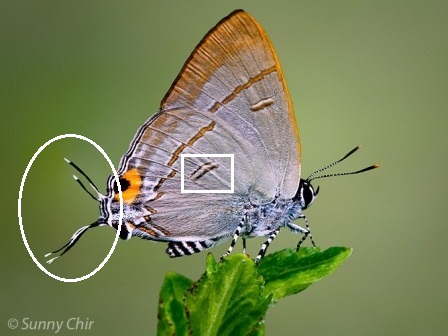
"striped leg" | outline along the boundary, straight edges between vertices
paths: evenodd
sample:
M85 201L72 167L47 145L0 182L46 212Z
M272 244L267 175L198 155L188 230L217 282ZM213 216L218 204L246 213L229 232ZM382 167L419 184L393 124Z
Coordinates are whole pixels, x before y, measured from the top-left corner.
M256 258L255 259L255 263L258 264L261 259L265 254L268 247L272 242L278 234L280 232L280 228L278 228L270 234L270 235L266 241L266 242L261 245L260 250Z
M296 252L298 252L302 243L305 241L309 234L310 233L305 233L305 234L300 240L298 243L296 248Z
M245 224L245 222L244 218L242 218L238 226L235 230L233 236L232 241L227 251L224 255L221 256L221 260L228 256L232 251L235 245L237 240L240 236L241 235L241 231L243 228ZM245 241L243 237L243 243L245 246Z
M305 241L307 237L310 237L313 246L316 247L316 245L313 239L310 229L307 219L308 218L304 215L300 215L302 216L298 217L304 219L306 227L306 229L292 223L289 223L288 226L294 233L300 233L304 234L304 235L298 243L297 246L296 251L299 251L301 244Z

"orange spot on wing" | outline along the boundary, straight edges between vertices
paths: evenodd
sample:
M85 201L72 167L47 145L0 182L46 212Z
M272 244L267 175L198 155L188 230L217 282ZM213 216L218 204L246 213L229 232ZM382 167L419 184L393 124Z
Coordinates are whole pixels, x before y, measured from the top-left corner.
M129 184L126 190L122 190L122 195L124 203L129 204L133 203L138 195L140 194L140 188L142 184L142 179L140 174L137 169L132 169L121 175L120 179L126 180ZM119 201L119 195L117 192L114 196L115 201Z

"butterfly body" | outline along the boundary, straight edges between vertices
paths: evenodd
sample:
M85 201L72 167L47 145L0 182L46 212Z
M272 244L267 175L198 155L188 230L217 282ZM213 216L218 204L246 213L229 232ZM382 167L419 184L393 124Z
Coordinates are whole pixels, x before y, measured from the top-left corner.
M157 209L162 206L151 207L147 204L161 202L164 195L151 192L145 194L142 190L141 178L135 178L136 172L130 175L129 171L121 175L120 183L122 186L124 203L123 208L124 217L120 237L124 239L129 239L133 236L156 241L170 242L168 253L173 257L198 252L204 249L209 248L229 239L235 232L240 224L239 236L246 238L265 236L282 227L288 226L293 230L307 234L307 230L296 226L292 222L302 216L302 211L306 206L297 198L284 198L278 193L267 199L261 199L259 193L250 193L249 188L245 194L236 195L232 194L227 197L209 196L209 206L202 205L202 211L196 208L183 210L173 209L171 216L166 211L159 216ZM119 202L117 186L109 189L112 193L104 197L100 209L101 214L99 221L117 229L119 221ZM139 197L134 197L132 181L127 180L122 176L131 176L140 183ZM198 245L194 250L180 250L176 252L171 252L175 246L189 245ZM185 194L186 199L189 198L193 203L198 197L194 194ZM111 174L109 185L114 184L114 178Z
M209 208L207 208L206 218L210 220L210 224L206 226L205 231L201 237L218 236L223 232L227 237L234 231L239 222L240 218L244 217L247 224L242 234L248 237L262 236L278 227L285 226L288 222L299 218L302 212L302 208L299 202L294 199L290 199L276 198L267 203L261 204L255 204L246 197L240 199L236 199L225 205L218 205L220 212L214 215L208 213ZM171 231L160 228L155 224L157 219L157 213L147 209L144 204L137 202L130 205L124 204L123 208L125 225L122 230L125 230L122 236L127 237L134 229L144 231L145 229L153 232L148 239L161 240L169 241L175 239L182 239L183 236L187 236L187 232L195 232L199 234L203 231L194 224L184 223ZM99 221L106 223L111 222L113 227L117 228L119 220L119 202L114 200L111 205L110 209L101 214ZM184 214L185 217L195 217L201 220L201 212L195 212L190 214ZM134 232L134 235L144 236L144 233ZM221 214L223 208L227 210L225 215ZM182 214L172 220L182 219ZM219 223L214 227L213 222Z
M173 257L208 248L228 239L237 231L245 238L265 235L299 217L302 211L295 198L300 178L300 146L297 128L285 81L273 47L263 28L245 11L235 11L219 23L206 35L193 52L162 102L160 111L141 126L121 161L118 171L123 192L124 208L123 238L134 236L152 240L169 242L168 254ZM180 154L212 154L233 154L235 161L234 170L234 193L180 193L181 165ZM226 159L194 157L186 160L185 188L199 190L222 190L230 188L230 173L232 168ZM107 211L101 212L100 221L112 221L112 226L117 228L119 211L118 189L112 175L109 177L106 197L111 204L113 219ZM187 242L195 248L188 250Z

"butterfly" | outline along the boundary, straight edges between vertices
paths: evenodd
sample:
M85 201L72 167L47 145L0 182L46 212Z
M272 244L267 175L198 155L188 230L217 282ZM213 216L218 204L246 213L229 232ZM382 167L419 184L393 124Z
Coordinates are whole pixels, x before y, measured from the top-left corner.
M245 250L245 239L262 236L267 237L255 259L257 263L264 255L267 248L283 227L303 235L296 248L309 236L313 242L307 219L303 213L313 202L319 190L312 187L311 180L329 176L360 173L379 166L373 165L355 172L317 176L316 174L343 160L355 152L358 147L339 160L313 173L306 179L301 178L301 150L298 130L288 89L275 51L267 34L252 16L242 10L236 10L222 20L207 33L191 54L161 103L159 112L148 119L138 130L127 151L121 159L118 171L123 200L123 221L119 221L120 208L118 186L113 174L108 177L106 195L100 194L94 184L74 163L69 162L86 177L99 195L100 216L93 224L80 228L62 248L53 252L64 250L60 255L66 253L88 229L100 226L121 227L120 238L129 239L133 236L169 244L166 251L171 258L194 254L231 239L231 244L224 257L231 252L238 238L242 238ZM294 224L295 219L304 219L305 227ZM181 184L184 190L194 190L194 193L182 192Z

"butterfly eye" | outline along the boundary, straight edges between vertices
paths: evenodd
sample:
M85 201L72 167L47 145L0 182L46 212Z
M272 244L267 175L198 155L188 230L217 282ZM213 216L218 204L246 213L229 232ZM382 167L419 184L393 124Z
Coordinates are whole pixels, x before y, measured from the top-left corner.
M318 188L316 192L314 190L312 186L309 181L301 179L300 182L298 190L295 197L294 197L299 203L302 209L303 210L304 210L310 206L314 200L317 195L319 188Z
M304 203L304 209L305 209L309 206L310 206L313 201L316 194L315 193L311 184L307 183L306 183L303 185L302 196Z

